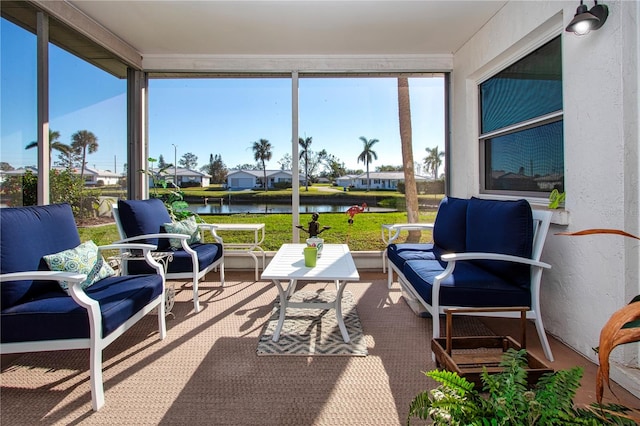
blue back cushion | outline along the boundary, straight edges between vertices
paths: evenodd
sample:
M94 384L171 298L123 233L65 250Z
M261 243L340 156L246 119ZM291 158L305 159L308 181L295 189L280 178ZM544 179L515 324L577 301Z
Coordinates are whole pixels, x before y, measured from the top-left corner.
M484 200L475 198L471 198L468 202L466 252L480 252L497 253L531 258L533 239L533 220L530 204L525 200L507 201ZM494 261L473 261L480 267L522 287L528 287L530 283L530 266L508 262Z
M159 199L151 199L147 200L118 200L118 211L122 227L127 237L132 237L149 234L165 233L163 224L172 222L164 203ZM168 239L164 238L160 239L155 238L153 239L147 239L145 243L157 245L157 251L169 250L170 246Z
M0 274L40 270L49 270L42 256L74 248L81 244L75 221L71 208L68 204L56 204L44 206L36 206L0 209ZM44 292L53 291L62 291L56 282L48 281L15 281L2 283L0 298L2 309L15 305L22 300L26 300Z
M440 203L434 225L433 238L435 245L444 252L461 252L465 251L466 243L466 228L467 206L469 200L450 197L445 197Z

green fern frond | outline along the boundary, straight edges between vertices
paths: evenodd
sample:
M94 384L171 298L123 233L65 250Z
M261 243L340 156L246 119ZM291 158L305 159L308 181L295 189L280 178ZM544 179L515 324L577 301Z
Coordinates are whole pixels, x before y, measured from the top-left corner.
M475 383L469 382L465 377L460 377L457 373L444 370L432 370L424 374L440 383L444 386L457 392L461 395L465 395L474 391Z
M536 400L544 409L541 413L541 421L551 421L557 418L563 413L573 415L574 411L573 399L579 386L583 371L579 366L568 370L560 370L554 373L546 374L541 377L537 384L536 389L537 393Z
M409 412L407 418L407 425L410 425L410 418L416 417L426 421L429 417L429 411L431 407L431 401L429 392L423 391L417 395L412 401L409 408Z
M504 398L505 394L519 396L528 389L527 373L526 368L528 364L526 349L517 350L510 348L503 355L500 365L503 369L502 373L492 374L488 374L485 368L480 376L483 383L483 390L487 391L491 395L499 395Z

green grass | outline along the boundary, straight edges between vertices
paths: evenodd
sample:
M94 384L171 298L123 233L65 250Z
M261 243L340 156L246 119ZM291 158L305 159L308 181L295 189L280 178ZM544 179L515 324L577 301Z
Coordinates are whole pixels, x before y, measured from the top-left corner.
M348 221L349 216L344 213L321 213L319 221L322 226L332 226L320 235L328 243L347 243L352 251L369 251L383 250L385 246L381 239L381 224L406 222L406 212L394 212L392 213L362 213L354 216L354 223L349 226ZM201 216L207 223L265 223L265 240L261 247L267 251L275 251L284 243L292 242L292 216L288 214L240 214L232 215ZM79 227L81 241L93 240L97 245L106 245L119 239L115 224L92 227ZM219 234L228 243L239 242L247 242L252 236L245 232L237 232L230 231ZM420 213L420 222L433 222L435 218L435 212ZM311 219L311 214L301 214L299 224L306 228L307 224ZM431 242L431 232L422 232L421 242ZM305 231L300 231L301 241L307 238ZM406 239L406 232L396 241L401 242ZM206 237L211 241L211 237Z

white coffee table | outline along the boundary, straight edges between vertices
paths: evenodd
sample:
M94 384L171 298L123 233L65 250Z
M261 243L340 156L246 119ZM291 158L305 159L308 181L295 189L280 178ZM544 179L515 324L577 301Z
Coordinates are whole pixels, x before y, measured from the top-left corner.
M335 309L337 321L344 341L348 343L350 339L344 323L341 307L342 295L347 282L359 280L359 275L348 247L346 244L325 244L315 267L305 267L303 251L307 244L284 244L278 251L267 267L263 271L261 279L271 279L278 289L280 300L279 320L272 338L274 342L278 342L285 317L287 308L320 309ZM298 281L334 281L336 286L336 298L332 303L312 302L290 302L290 297L294 292ZM281 281L289 281L286 291Z

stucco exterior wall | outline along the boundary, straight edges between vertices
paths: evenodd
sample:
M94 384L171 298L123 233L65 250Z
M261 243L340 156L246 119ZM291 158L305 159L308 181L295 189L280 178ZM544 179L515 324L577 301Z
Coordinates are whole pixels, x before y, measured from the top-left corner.
M639 52L639 1L608 1L609 17L602 29L581 37L565 32L564 28L573 17L578 3L574 1L511 1L491 21L455 54L452 84L451 191L453 196L467 197L479 195L479 169L477 84L560 33L562 38L565 170L565 187L567 194L565 211L554 214L555 224L551 227L542 260L554 266L543 274L542 303L543 318L547 331L592 360L598 360L592 348L597 347L600 330L611 314L640 292L640 244L635 240L612 236L569 237L553 235L558 232L597 228L618 228L639 235L639 102L638 98ZM638 367L638 344L630 344L615 350L611 359L619 364L612 373L613 378L638 395L640 391L638 370L624 371L623 364ZM547 200L529 200L544 209Z

